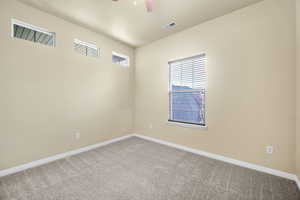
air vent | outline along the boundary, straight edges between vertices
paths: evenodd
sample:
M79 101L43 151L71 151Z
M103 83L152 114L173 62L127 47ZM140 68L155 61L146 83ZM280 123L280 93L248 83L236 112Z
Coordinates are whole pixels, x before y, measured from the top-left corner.
M167 28L172 28L176 26L176 23L174 22L172 22L168 24L164 27Z

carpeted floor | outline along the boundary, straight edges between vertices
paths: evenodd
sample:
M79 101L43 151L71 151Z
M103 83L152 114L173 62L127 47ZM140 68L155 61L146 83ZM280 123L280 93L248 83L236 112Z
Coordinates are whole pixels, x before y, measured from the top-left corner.
M204 157L134 137L90 151L9 176L0 179L0 200L6 200L299 200L300 196L296 184L292 181L229 164Z

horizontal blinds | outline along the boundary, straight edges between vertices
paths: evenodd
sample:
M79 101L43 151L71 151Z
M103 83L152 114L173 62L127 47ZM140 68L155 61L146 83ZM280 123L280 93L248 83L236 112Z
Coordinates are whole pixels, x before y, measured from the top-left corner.
M40 43L45 45L54 46L55 39L55 35L54 33L40 32L29 27L24 26L16 24L13 24L13 36L20 39L27 40L33 42Z
M169 63L170 67L170 89L172 90L176 90L203 89L206 87L207 79L207 75L205 69L205 55L201 55L193 57L175 61Z
M74 43L74 48L77 53L84 55L86 55L87 52L85 51L87 51L86 46L76 43Z
M98 55L98 49L87 47L87 56L97 57Z
M98 49L95 45L86 43L87 42L78 41L80 40L75 39L74 42L74 49L77 53L87 56L98 57L99 55Z

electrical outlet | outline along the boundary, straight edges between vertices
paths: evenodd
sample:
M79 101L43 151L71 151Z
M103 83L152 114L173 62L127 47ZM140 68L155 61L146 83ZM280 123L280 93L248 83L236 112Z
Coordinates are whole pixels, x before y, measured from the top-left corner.
M269 154L273 154L274 148L273 150L273 146L267 146L266 149L266 153Z
M79 140L81 136L80 132L75 132L75 134L74 135L76 140Z
M153 128L153 124L151 122L149 125L150 130L151 129Z

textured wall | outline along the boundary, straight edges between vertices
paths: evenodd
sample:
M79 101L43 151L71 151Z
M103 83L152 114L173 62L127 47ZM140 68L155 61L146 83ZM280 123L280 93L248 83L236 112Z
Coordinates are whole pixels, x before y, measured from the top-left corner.
M295 74L295 11L294 0L267 0L189 29L140 48L136 50L136 65L135 132L162 139L172 142L211 152L288 172L295 172ZM168 115L168 61L195 55L206 52L207 58L208 83L207 102L207 120L208 130L192 129L167 125ZM265 150L267 145L274 145L274 154L266 155Z
M25 163L52 155L128 134L132 132L132 123L133 65L129 68L122 68L111 62L111 52L115 51L130 56L132 61L134 52L132 48L106 37L92 32L12 0L0 0L0 89L1 93L0 102L1 113L0 118L0 170ZM11 38L11 28L10 21L12 17L57 33L57 44L55 48L45 46L18 39ZM77 54L73 49L73 38L95 43L101 48L101 56L97 58L87 57ZM76 141L73 134L77 131L81 131L81 139Z

